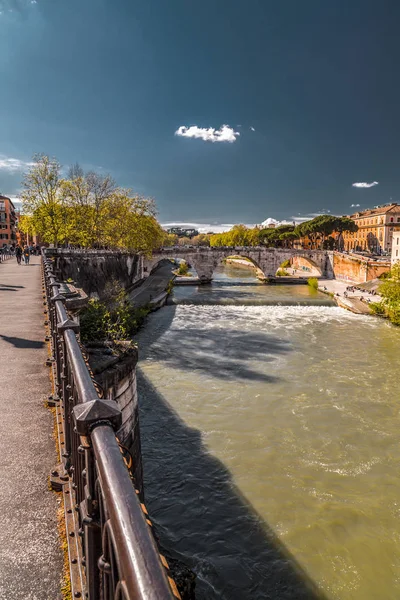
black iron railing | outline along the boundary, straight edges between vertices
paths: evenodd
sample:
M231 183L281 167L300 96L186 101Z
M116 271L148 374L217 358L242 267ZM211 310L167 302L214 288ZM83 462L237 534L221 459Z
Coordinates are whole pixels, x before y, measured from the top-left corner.
M61 480L72 482L73 503L78 517L82 545L79 551L82 557L86 582L82 591L75 592L75 596L95 600L164 600L179 596L161 561L155 542L119 447L115 434L121 424L121 413L115 401L102 399L97 392L80 347L78 339L79 325L68 316L65 305L66 300L52 271L52 265L43 251L43 276L48 308L52 355L48 361L54 365L55 389L55 400L59 407L63 428ZM66 535L76 535L68 530Z
M2 262L9 259L13 256L14 256L9 249L1 248L0 249L0 262Z

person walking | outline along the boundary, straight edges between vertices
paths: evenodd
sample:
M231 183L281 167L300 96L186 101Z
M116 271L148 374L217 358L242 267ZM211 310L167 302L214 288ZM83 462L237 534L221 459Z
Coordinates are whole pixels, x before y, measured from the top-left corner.
M25 246L24 249L23 253L25 262L25 265L29 265L30 257L30 250L28 246Z
M15 250L16 260L17 258L17 264L20 265L21 265L21 261L23 253L23 251L20 245L18 245Z

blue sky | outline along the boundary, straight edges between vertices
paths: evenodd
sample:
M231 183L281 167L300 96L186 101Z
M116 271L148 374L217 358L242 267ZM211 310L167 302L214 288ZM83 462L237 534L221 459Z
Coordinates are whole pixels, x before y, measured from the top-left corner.
M398 25L400 21L400 2L383 0L301 0L117 0L0 0L0 63L2 84L0 98L0 192L18 196L22 170L35 151L57 156L64 166L78 161L85 167L110 172L119 183L156 200L161 221L224 222L259 222L270 216L280 219L328 210L342 215L353 211L352 204L366 207L399 199L399 134L400 94ZM368 188L352 187L354 183L379 183Z

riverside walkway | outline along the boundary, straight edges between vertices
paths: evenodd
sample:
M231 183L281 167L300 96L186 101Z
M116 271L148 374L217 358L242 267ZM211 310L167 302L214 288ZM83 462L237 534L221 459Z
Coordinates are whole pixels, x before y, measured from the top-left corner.
M44 319L42 298L40 257L32 257L30 265L17 265L15 257L0 264L0 510L0 598L6 600L58 600L60 596L62 569L62 557L57 529L57 496L48 489L48 475L57 462L54 441L52 437L53 420L50 412L44 407L44 401L50 393L49 369L45 365L47 351L44 341Z

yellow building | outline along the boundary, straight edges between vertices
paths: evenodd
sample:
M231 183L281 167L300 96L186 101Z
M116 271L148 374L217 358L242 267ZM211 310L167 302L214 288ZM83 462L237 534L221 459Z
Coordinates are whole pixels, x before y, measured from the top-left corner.
M387 204L353 214L350 218L354 220L359 229L356 233L344 232L343 235L344 249L348 251L354 250L372 252L377 254L386 253L391 254L392 248L392 244L393 232L400 223L400 207L397 203Z

